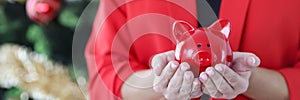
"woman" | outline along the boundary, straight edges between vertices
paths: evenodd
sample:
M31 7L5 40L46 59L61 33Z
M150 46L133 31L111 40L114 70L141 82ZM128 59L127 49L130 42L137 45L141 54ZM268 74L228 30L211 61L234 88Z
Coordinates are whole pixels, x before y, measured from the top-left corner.
M261 62L260 66L251 70L244 76L237 72L221 65L221 69L235 72L229 75L241 77L235 81L241 85L234 85L229 82L217 86L204 80L205 78L213 82L217 80L227 80L229 78L213 77L211 72L216 73L218 70L217 66L212 66L209 71L206 71L201 80L201 74L198 83L190 83L198 79L190 79L185 86L181 84L176 89L167 90L172 81L166 82L164 85L159 82L152 88L153 82L161 77L160 72L164 72L165 68L171 68L171 65L175 65L175 69L183 68L178 77L179 80L183 80L184 73L189 73L187 64L169 63L170 67L167 64L170 60L157 60L167 62L160 63L162 67L153 67L158 69L156 76L151 71L149 61L151 57L157 54L162 55L153 59L169 58L172 54L172 50L175 48L174 41L168 33L171 33L170 28L174 20L184 20L197 26L197 20L201 20L197 15L197 8L196 1L168 1L152 0L120 1L102 0L95 20L92 34L86 49L86 56L88 64L90 77L90 95L91 99L157 99L165 98L172 99L188 99L191 97L199 97L203 92L214 98L223 98L230 99L239 94L235 99L241 100L254 99L285 99L298 100L300 96L296 94L300 92L300 81L296 76L300 76L300 30L300 13L298 12L300 1L292 0L286 2L270 0L226 0L222 1L220 7L219 18L225 18L230 20L232 24L232 29L230 35L230 41L233 51L240 51L233 56L251 60L237 61L233 61L245 65L241 67L255 67L259 62L256 56L260 58ZM221 91L220 86L227 86L231 86L232 92ZM173 74L166 79L171 79L177 75ZM254 54L242 53L244 52L251 52ZM235 90L239 87L239 91ZM202 87L200 89L195 87ZM252 60L251 56L255 59ZM211 87L210 89L204 89Z

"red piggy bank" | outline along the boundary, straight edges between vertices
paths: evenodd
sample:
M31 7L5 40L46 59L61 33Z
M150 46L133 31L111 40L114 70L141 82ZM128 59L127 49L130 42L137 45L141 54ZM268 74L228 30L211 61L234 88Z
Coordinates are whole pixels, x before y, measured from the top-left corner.
M188 23L184 21L175 21L173 25L173 35L177 43L176 45L175 54L175 59L180 62L186 62L190 64L192 70L196 77L198 77L199 73L206 70L205 69L210 66L213 66L220 63L225 64L228 66L230 66L232 59L232 51L229 43L228 38L230 31L230 23L229 21L224 19L220 19L207 28L195 27Z
M60 10L61 6L61 1L59 0L27 0L26 7L27 15L28 15L30 19L39 24L46 24L48 23L56 17L58 11Z

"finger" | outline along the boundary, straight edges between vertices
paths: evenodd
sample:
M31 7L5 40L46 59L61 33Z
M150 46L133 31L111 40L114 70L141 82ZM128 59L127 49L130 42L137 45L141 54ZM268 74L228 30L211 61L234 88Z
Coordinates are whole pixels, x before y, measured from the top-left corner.
M213 97L216 98L218 98L222 96L223 94L219 92L218 87L219 84L215 84L214 81L218 81L221 79L217 79L215 80L211 77L217 78L221 78L219 77L215 77L217 73L216 73L212 67L208 67L205 72L206 74L207 72L208 78L204 83L203 83L205 87L205 89L207 89L208 94Z
M206 83L208 79L208 75L204 72L201 72L199 76L199 79L202 84L203 87L205 82Z
M184 73L185 72L190 69L190 67L185 61L183 64L182 62L179 66L179 67L171 79L168 85L167 91L168 91L174 94L179 93L180 88L182 85Z
M230 85L222 75L219 71L222 71L222 68L218 67L220 66L215 66L215 69L211 67L210 68L206 70L206 74L207 73L209 77L215 85L218 91L224 95L231 94L234 92L232 87Z
M202 84L201 87L203 93L209 95L211 94L209 92L205 85L206 83L207 85L208 78L208 74L207 76L206 72L201 72L199 76L200 76L199 79Z
M213 85L212 81L211 83L208 76L206 72L201 72L199 76L200 76L199 79L201 83L202 81L202 89L203 93L210 95L213 94L208 91L210 87L211 86L207 86L212 84Z
M233 91L241 91L240 89L248 89L244 86L248 86L246 85L248 84L246 80L245 82L244 80L241 76L225 65L221 64L217 64L216 67L216 68L218 71L225 79L228 83L233 89ZM243 91L245 90L241 90Z
M181 88L180 89L180 94L182 97L182 99L187 100L191 98L190 94L192 90L193 80L194 76L192 72L191 71L187 71L184 73L184 77Z
M169 62L175 59L174 56L174 52L173 50L171 51L166 52L159 54L158 54L154 56L153 57L150 61L151 67L152 67L155 74L155 75L159 76L161 73L163 69L167 64Z
M233 55L233 63L232 67L235 71L242 72L249 71L254 68L259 66L260 62L260 59L255 55L251 53L239 52L234 52Z
M194 79L191 92L191 98L196 98L200 97L203 93L201 87L201 83L198 78L194 78Z
M161 75L162 76L155 76L153 87L156 92L160 92L164 91L161 89L166 89L167 85L168 85L169 81L170 80L177 69L178 65L179 65L178 62L174 61L170 61L172 62L169 62L162 72Z

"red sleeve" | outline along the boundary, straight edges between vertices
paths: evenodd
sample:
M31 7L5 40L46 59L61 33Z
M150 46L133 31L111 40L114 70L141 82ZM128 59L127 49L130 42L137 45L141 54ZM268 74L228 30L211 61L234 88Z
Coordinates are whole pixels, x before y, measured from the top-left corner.
M93 26L92 35L89 40L86 50L86 56L90 79L89 93L91 100L103 99L107 100L114 99L119 99L122 97L120 91L122 85L127 78L135 72L144 69L149 69L148 62L150 57L155 54L173 49L175 46L169 37L173 37L170 34L172 25L175 19L181 20L185 20L196 25L197 21L194 16L190 12L173 2L181 3L176 1L154 0L137 0L133 1L123 0L101 0L99 8ZM163 5L168 5L166 10L166 6L160 6ZM183 6L187 8L191 6ZM177 11L175 12L171 12L169 11Z
M279 71L284 77L288 86L289 92L289 96L290 100L300 100L300 94L299 96L300 90L300 77L299 79L300 73L300 50L298 50L298 56L297 54L298 59L296 60L298 60L296 64L291 68L287 68L279 70Z
M124 1L120 2L118 1L112 2L109 0L101 0L97 14L94 23L91 35L87 45L85 54L87 61L88 68L90 79L89 90L90 100L99 100L99 98L107 100L112 100L121 99L121 95L120 91L123 83L133 72L140 70L150 68L147 66L143 66L143 64L138 63L136 59L131 52L127 52L128 47L124 44L125 45L119 44L127 41L122 39L128 38L126 34L116 38L116 33L128 19L123 6L123 8L119 7Z

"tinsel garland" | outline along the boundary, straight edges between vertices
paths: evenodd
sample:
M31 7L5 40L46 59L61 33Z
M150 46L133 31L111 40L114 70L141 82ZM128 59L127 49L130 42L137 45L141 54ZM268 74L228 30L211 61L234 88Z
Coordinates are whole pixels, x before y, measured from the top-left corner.
M43 100L84 100L85 98L77 84L69 77L68 71L63 65L53 62L43 55L32 52L21 46L10 44L6 44L0 47L0 87L5 88L17 87L21 89L26 93L28 93L29 97L36 99Z

